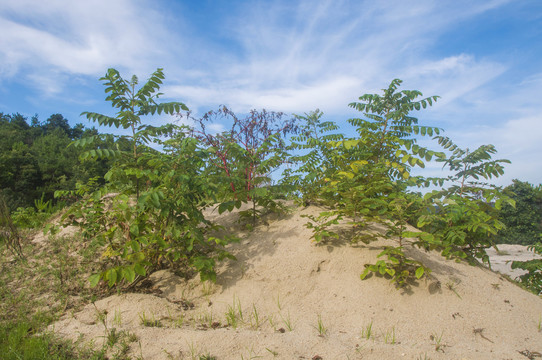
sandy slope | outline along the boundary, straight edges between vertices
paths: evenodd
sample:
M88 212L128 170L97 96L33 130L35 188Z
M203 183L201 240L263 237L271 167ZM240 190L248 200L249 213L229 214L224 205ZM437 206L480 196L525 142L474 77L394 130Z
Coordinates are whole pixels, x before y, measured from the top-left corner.
M166 271L151 275L153 294L132 294L116 295L87 306L80 312L68 315L55 324L55 331L72 339L94 340L98 345L104 341L104 326L97 319L97 310L107 310L108 328L124 329L137 335L142 346L132 345L131 356L147 359L190 358L197 353L214 355L218 359L317 359L316 355L324 359L425 359L528 359L518 351L542 352L542 333L539 328L542 317L542 299L525 291L488 269L445 260L437 254L411 249L410 254L433 269L432 279L414 284L409 291L396 290L386 279L374 276L362 282L359 277L365 263L374 261L382 243L352 245L344 241L320 245L309 242L311 232L302 225L307 221L300 214L316 214L320 209L311 207L277 219L268 219L269 225L261 225L252 232L242 233L242 241L230 248L239 261L231 261L221 266L217 284L202 284L197 280L185 281ZM226 326L226 312L239 309L243 312L237 328ZM162 327L146 327L141 325L141 317L160 321ZM235 213L217 218L225 225L235 224ZM328 333L320 337L317 330L319 316ZM371 323L373 329L369 340L364 334ZM260 322L255 321L255 308Z

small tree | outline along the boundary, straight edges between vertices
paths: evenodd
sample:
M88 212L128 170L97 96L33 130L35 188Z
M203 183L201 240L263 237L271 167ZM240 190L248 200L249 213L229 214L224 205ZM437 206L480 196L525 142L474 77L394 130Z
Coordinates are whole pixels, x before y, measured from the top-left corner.
M504 224L500 220L499 212L505 203L515 207L515 202L502 192L501 188L491 184L479 182L480 179L489 180L504 173L504 164L511 162L505 159L493 160L491 155L497 153L494 145L483 145L472 151L460 148L447 137L438 136L436 138L441 146L452 154L448 157L437 159L451 171L456 173L443 180L452 184L446 189L431 192L424 196L428 203L425 208L427 212L418 219L418 226L426 231L425 238L428 242L428 246L442 250L442 256L464 258L468 256L479 258L486 262L490 261L484 249L495 245L494 241L498 232L504 228Z
M395 79L382 94L365 94L359 98L360 102L351 103L350 106L365 114L365 118L350 119L349 123L355 126L359 137L326 142L326 148L330 150L330 159L334 167L325 180L321 195L337 209L333 211L323 213L318 217L309 217L308 227L315 229L315 239L322 239L322 230L332 237L337 235L326 230L324 225L330 225L345 217L350 218L353 226L353 241L371 242L382 236L388 238L397 240L399 246L386 246L378 257L386 256L388 260L380 260L375 264L367 264L362 279L372 272L390 275L398 285L404 285L407 279L415 275L418 279L428 271L423 264L407 258L403 250L406 230L406 221L410 216L409 211L417 207L412 205L418 200L406 190L409 185L414 185L419 181L410 177L411 168L415 166L424 167L424 162L439 154L417 144L416 136L437 135L441 129L418 125L418 120L409 113L430 106L437 100L436 96L418 99L422 94L418 91L405 90L399 91L401 80ZM389 229L384 235L376 235L365 231L368 224L377 222Z
M118 180L124 182L128 180L134 183L131 187L135 192L137 198L139 198L141 183L141 164L139 158L142 150L148 150L147 145L155 138L168 132L171 127L156 127L142 123L142 116L165 113L172 114L189 109L181 102L157 103L156 99L163 94L158 92L164 78L163 69L158 68L140 89L135 89L139 82L135 74L130 81L123 79L118 71L114 69L109 69L104 77L100 78L106 87L105 93L110 93L106 98L118 111L115 117L108 116L92 112L84 112L80 115L84 115L91 121L96 122L102 126L120 128L129 130L132 134L115 137L125 139L131 144L131 152L123 151L118 149L99 149L90 151L86 156L97 157L103 157L118 156L122 157L119 166L112 169L107 176L112 181ZM73 143L80 146L91 143L96 139L105 135L95 135Z
M534 293L538 295L542 294L542 259L541 258L525 261L513 261L511 265L512 269L520 269L528 271L526 274L520 276L520 281L530 290ZM528 247L528 250L532 252L537 255L542 256L542 241Z
M272 182L270 174L284 163L286 156L283 136L296 130L294 120L283 120L284 113L252 110L246 117L239 118L231 110L224 106L217 111L210 111L201 118L195 120L197 126L194 130L194 135L210 152L208 174L222 184L222 190L219 194L221 203L219 211L231 210L235 207L239 208L242 202L252 202L252 210L249 212L254 225L257 214L256 205L274 208L278 205L273 199L270 187L266 186ZM216 134L210 133L206 125L219 119L231 122L230 130Z
M328 146L329 142L344 140L344 135L336 133L329 133L340 129L337 125L330 121L321 122L321 118L323 114L321 111L317 110L303 116L296 115L296 119L300 122L297 135L291 137L291 143L288 149L302 153L292 156L288 160L291 167L285 170L282 181L285 184L293 185L295 193L300 193L304 205L308 205L312 202L326 201L320 196L327 178L333 173L335 166L333 163L333 149Z
M94 158L115 156L117 160L105 177L108 182L105 187L93 192L71 209L65 216L81 227L84 236L106 247L103 255L107 260L101 271L91 276L90 281L93 286L104 279L110 286L133 283L157 268L176 265L197 270L203 279L215 279L214 261L230 255L222 249L226 241L206 235L215 226L205 219L201 211L205 199L209 196L210 185L201 174L206 154L198 149L196 140L185 135L184 129L171 125L156 127L143 123L142 116L164 113L173 114L187 108L183 103L157 103L159 87L164 77L162 69L158 69L141 88L135 90L139 80L134 75L130 81L125 81L115 69L109 69L103 80L106 86L107 99L118 110L116 118L88 111L83 113L89 119L102 125L131 130L131 135L121 136L131 144L130 151L118 149L92 149L83 156ZM86 146L100 136L96 136L75 141L74 146ZM164 146L164 153L147 147L151 141ZM170 140L162 142L160 135L169 134Z

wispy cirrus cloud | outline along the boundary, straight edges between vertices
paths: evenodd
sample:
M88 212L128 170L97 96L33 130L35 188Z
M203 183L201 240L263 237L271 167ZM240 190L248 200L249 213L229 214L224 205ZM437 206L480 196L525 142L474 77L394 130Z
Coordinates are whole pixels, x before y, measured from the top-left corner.
M121 67L131 72L147 72L151 70L156 59L167 54L167 49L157 38L167 42L171 38L165 28L155 25L163 23L161 14L150 7L140 7L135 2L122 0L112 2L100 0L88 2L69 2L60 0L42 1L21 0L2 3L0 7L0 42L2 46L0 50L0 79L8 77L19 76L32 83L44 94L60 92L64 82L61 75L79 76L103 74L105 69L112 66ZM154 31L148 32L149 27Z
M231 11L216 27L237 45L235 53L209 55L214 61L203 60L206 69L199 78L190 78L181 73L181 83L166 88L168 96L183 98L193 109L223 103L230 105L237 111L246 111L251 108L263 107L275 110L302 112L319 108L330 114L348 114L347 104L365 92L377 92L395 77L406 79L408 86L424 89L427 94L437 93L443 97L442 104L450 102L492 80L506 70L506 65L491 60L479 59L473 55L461 53L442 57L428 56L441 34L456 22L465 20L506 3L506 1L495 1L471 6L433 1L409 3L401 2L302 1L293 3L289 2L260 3Z
M97 77L102 76L108 67L116 67L127 77L134 73L144 78L158 67L165 67L166 81L162 90L169 100L184 101L197 114L225 103L238 113L255 108L301 113L319 108L333 120L345 119L354 113L346 106L364 92L379 92L394 78L405 79L404 88L421 90L426 95L441 95L435 107L420 114L442 128L462 146L499 141L498 150L518 164L517 171L542 178L540 170L527 171L528 161L537 161L529 155L540 149L531 135L542 133L541 105L542 91L542 68L523 63L520 70L515 56L496 56L492 49L484 49L483 39L471 38L469 32L462 34L465 41L479 41L480 46L464 46L459 42L448 44L466 29L485 35L477 29L488 22L498 24L512 17L536 16L530 5L506 0L475 2L471 0L369 1L337 0L266 1L242 2L220 1L196 3L188 1L131 1L127 0L78 2L64 0L36 1L30 0L0 1L0 83L16 82L35 95L32 104L37 107L43 97L67 98L72 102L88 105L89 98L101 103L104 89L97 93ZM518 45L514 52L520 56L537 44ZM213 11L208 17L199 11ZM529 131L529 136L522 136L522 131ZM526 64L534 69L525 70Z

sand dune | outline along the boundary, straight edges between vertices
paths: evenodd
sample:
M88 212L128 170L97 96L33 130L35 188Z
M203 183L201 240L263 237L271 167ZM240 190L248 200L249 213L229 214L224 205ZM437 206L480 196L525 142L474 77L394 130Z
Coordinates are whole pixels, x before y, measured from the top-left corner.
M368 245L358 244L353 245L344 240L323 244L312 243L302 214L317 214L321 209L309 207L275 219L270 218L251 232L241 232L241 242L230 247L238 260L221 264L217 284L203 283L196 279L186 281L167 271L155 272L150 278L148 293L114 295L87 306L80 312L66 316L53 326L56 332L72 339L94 340L99 345L104 341L104 325L97 318L98 311L107 311L107 329L125 330L137 335L141 345L132 343L130 355L147 359L197 359L196 354L209 354L221 359L517 359L525 360L542 351L542 299L522 289L498 274L484 267L446 260L436 253L428 253L414 248L407 250L411 256L422 261L433 270L430 278L413 284L408 290L397 290L387 279L375 276L363 281L359 277L365 263L374 262L384 241ZM214 215L219 222L234 227L237 214ZM149 324L162 326L142 326L142 319L147 319Z

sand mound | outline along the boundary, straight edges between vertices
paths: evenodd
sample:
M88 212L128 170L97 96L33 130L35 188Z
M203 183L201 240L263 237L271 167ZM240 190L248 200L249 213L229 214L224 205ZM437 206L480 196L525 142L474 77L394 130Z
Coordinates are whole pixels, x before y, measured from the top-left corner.
M317 245L309 241L311 232L303 226L306 221L301 214L317 214L320 209L312 207L269 221L250 232L241 233L241 243L230 246L238 261L229 261L221 266L216 284L202 283L196 279L185 281L167 271L160 271L151 276L151 294L132 294L116 295L86 306L81 312L69 315L54 325L55 332L73 339L94 340L98 345L105 341L105 327L98 314L108 313L103 319L109 331L114 328L135 334L139 340L131 345L130 355L147 359L198 359L197 354L210 354L219 359L319 359L414 359L526 359L537 351L542 352L542 300L511 283L498 274L484 268L446 260L435 253L428 253L415 249L409 250L410 255L422 261L433 270L431 279L413 284L409 291L397 290L384 278L374 277L361 281L359 277L365 263L374 262L382 243L352 245L344 241ZM236 214L228 214L217 219L232 224Z
M528 272L521 269L512 269L511 265L513 261L525 261L542 258L542 256L536 254L532 251L528 251L528 246L511 244L502 244L498 245L498 251L493 248L487 249L487 253L490 257L491 267L493 270L503 274L509 275L512 279L516 279Z

